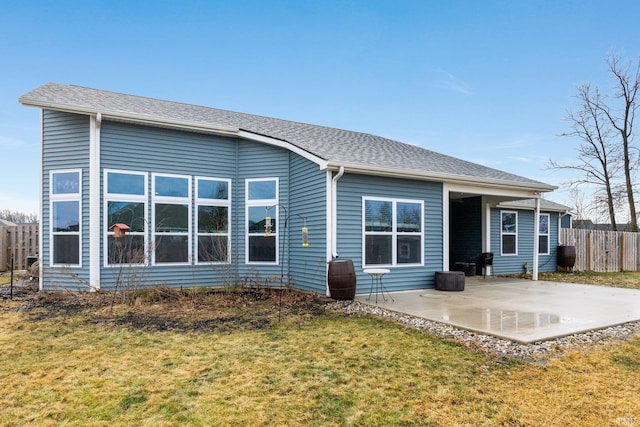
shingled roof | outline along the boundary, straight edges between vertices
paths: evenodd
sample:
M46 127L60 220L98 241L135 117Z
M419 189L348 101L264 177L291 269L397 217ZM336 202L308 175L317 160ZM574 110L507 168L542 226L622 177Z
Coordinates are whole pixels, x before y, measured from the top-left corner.
M392 175L426 179L454 180L519 187L540 191L552 191L555 187L544 183L442 154L426 149L375 135L212 108L149 98L57 83L48 83L20 97L20 102L25 105L88 114L101 114L109 118L114 118L147 120L158 125L177 125L195 130L229 133L248 133L281 141L324 161L327 167L345 166L377 174L387 171Z

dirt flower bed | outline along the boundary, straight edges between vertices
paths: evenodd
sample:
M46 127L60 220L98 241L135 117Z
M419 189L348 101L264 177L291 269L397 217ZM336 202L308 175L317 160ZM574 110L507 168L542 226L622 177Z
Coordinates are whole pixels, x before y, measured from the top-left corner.
M314 294L286 288L245 287L178 289L166 287L156 287L143 290L116 293L110 292L83 293L62 291L37 292L37 287L31 285L15 287L12 303L1 308L23 312L34 321L66 316L84 316L88 322L114 325L148 331L232 332L236 330L249 330L268 329L280 321L310 318L323 314L328 299ZM3 299L9 298L3 292Z

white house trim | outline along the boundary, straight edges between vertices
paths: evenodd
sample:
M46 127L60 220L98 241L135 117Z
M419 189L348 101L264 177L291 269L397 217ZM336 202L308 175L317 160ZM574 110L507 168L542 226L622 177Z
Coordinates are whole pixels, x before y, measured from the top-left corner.
M459 175L439 172L439 173L415 171L404 169L379 166L365 165L342 162L327 162L327 167L332 168L344 167L346 172L350 173L418 180L428 180L441 182L445 181L452 185L459 185L470 190L469 193L480 194L487 194L501 196L512 196L516 198L524 199L537 197L538 192L546 192L555 190L558 187L542 183L534 183L515 181L508 181L482 177L473 177L475 176L464 177ZM458 191L457 189L451 188L450 191Z
M443 271L448 271L450 263L450 255L449 257L450 249L450 188L447 183L443 183L442 188L442 209L443 231L443 263L442 267Z
M265 136L242 130L238 130L237 136L246 139L286 149L319 165L320 169L323 170L327 169L327 161L324 160L285 141L270 137Z
M39 180L40 184L39 193L40 193L39 204L39 252L39 260L40 266L39 270L38 285L40 291L44 291L43 284L43 274L45 267L42 251L44 240L43 241L45 230L43 227L44 223L43 218L43 199L44 195L43 188L43 176L42 172L44 169L43 163L44 151L44 111L42 108L40 111L40 157L39 161L40 165L40 171L41 171ZM51 210L49 213L49 224L51 221ZM48 245L52 246L52 241L50 240Z
M538 280L539 256L539 234L540 223L539 225L540 217L540 198L535 198L534 224L534 239L533 265L532 280Z
M100 230L100 225L101 221L100 214L100 133L102 118L99 112L96 116L90 116L89 178L89 285L91 291L96 291L100 289L100 239L101 235Z

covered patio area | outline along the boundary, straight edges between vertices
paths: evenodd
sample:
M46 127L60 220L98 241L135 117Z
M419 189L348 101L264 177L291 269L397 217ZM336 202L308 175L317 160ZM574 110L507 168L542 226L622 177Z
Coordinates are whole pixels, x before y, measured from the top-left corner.
M354 300L364 303L426 319L444 323L457 327L522 343L536 342L640 320L640 290L588 285L491 277L467 278L464 292L450 292L427 289L378 294L376 303L376 295L358 294Z

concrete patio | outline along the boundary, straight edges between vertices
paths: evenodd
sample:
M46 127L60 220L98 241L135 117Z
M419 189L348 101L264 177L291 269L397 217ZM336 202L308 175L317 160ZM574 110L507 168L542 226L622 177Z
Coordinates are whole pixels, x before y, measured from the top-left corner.
M461 328L522 343L530 343L640 320L640 290L587 285L499 278L468 277L466 281L465 290L461 292L450 292L428 289L378 294L357 294L355 300L360 302L411 315L452 325Z

